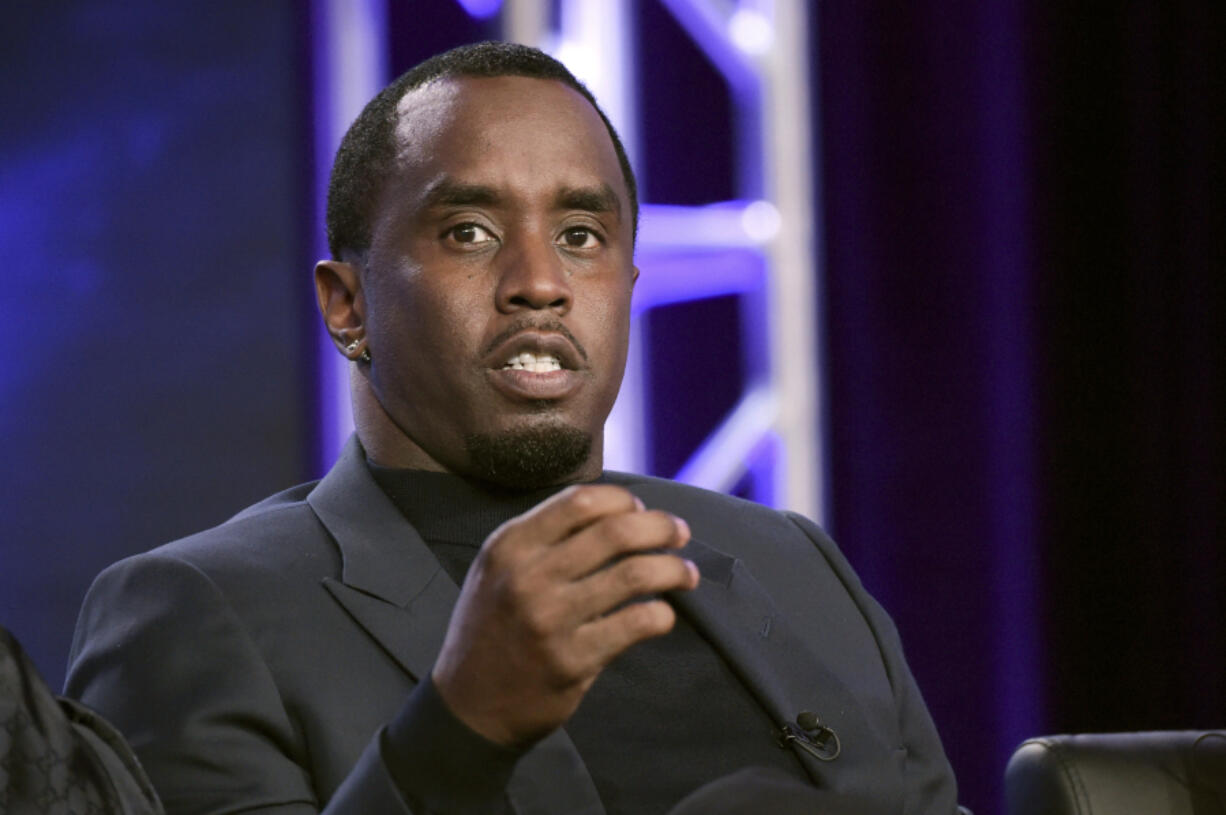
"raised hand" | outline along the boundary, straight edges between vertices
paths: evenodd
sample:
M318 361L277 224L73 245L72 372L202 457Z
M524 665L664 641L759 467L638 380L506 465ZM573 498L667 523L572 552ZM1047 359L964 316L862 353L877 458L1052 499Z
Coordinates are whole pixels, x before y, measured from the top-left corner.
M519 746L542 737L569 719L601 670L618 655L637 642L669 632L676 614L667 602L652 596L664 591L694 589L700 577L694 564L670 552L686 544L690 532L684 521L666 512L648 510L627 490L609 484L570 487L526 513L502 525L489 536L469 570L431 678L450 710L473 730L496 743Z

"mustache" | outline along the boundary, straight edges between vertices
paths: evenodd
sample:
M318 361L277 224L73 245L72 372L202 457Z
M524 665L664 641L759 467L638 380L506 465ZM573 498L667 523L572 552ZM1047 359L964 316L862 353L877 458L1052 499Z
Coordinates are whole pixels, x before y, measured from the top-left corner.
M548 319L541 321L523 317L501 332L491 341L483 351L483 356L491 353L503 343L518 334L526 331L549 332L561 334L573 345L585 362L589 361L587 352L583 346L565 325L561 321Z

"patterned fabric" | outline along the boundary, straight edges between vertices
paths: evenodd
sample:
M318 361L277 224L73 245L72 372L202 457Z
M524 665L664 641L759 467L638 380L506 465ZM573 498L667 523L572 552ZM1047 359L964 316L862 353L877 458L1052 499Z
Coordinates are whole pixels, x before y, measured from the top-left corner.
M0 626L0 813L7 815L158 815L163 811L148 779L118 732L90 710L72 701L59 699L50 692L14 637Z

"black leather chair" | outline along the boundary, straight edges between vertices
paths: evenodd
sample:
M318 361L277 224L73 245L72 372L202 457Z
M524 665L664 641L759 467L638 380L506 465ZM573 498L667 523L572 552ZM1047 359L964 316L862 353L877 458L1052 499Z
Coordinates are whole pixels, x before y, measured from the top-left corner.
M1005 778L1007 815L1220 815L1226 815L1226 731L1156 731L1152 732L1045 736L1024 741L1008 763Z

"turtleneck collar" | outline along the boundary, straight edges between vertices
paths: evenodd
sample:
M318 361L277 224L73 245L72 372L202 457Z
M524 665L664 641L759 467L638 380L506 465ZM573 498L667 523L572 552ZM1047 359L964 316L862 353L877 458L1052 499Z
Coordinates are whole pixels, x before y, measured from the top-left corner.
M498 525L526 511L565 487L559 486L524 492L510 490L470 480L448 473L383 467L368 460L367 464L375 480L424 540L479 546Z

